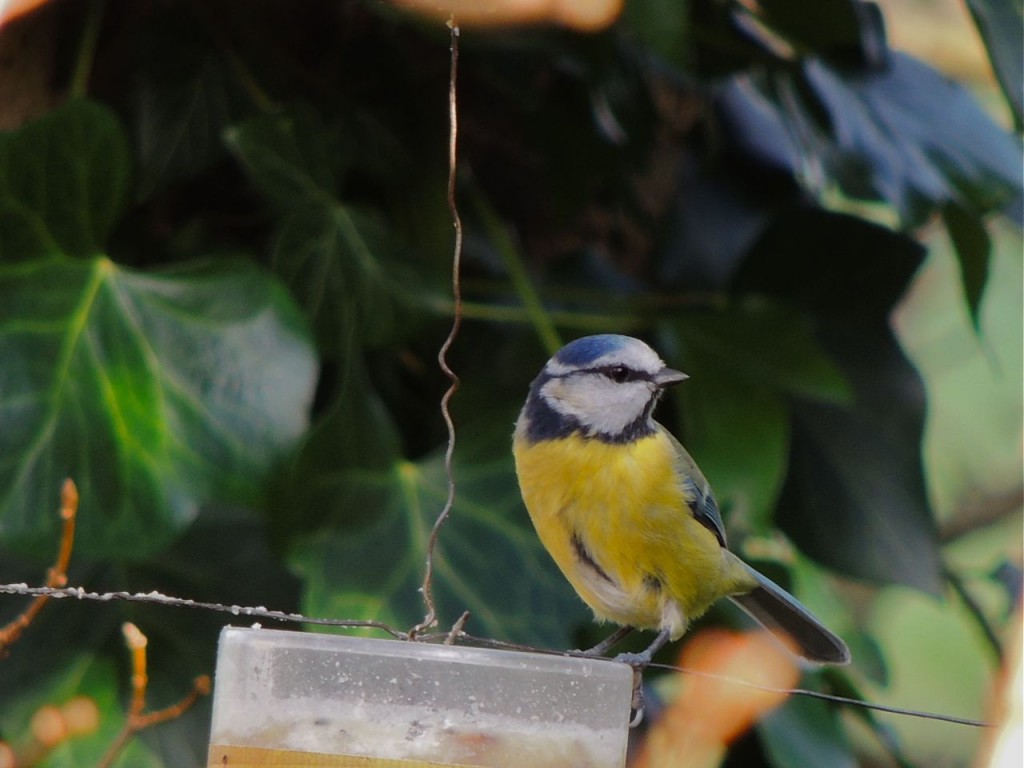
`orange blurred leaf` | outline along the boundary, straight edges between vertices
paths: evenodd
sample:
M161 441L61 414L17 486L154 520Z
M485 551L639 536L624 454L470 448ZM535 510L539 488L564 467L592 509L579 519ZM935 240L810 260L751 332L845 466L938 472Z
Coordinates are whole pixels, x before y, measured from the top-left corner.
M392 0L393 4L421 15L445 21L451 18L458 26L504 26L539 23L553 23L585 31L593 31L606 27L618 17L622 7L622 0Z
M767 632L738 633L721 629L709 629L696 634L683 648L678 664L686 670L680 695L653 726L632 768L713 768L721 763L729 744L761 718L784 701L787 694L762 688L787 689L796 684L799 674L795 658L780 647L777 640Z
M9 22L47 3L50 0L8 0L5 2L0 2L0 27Z

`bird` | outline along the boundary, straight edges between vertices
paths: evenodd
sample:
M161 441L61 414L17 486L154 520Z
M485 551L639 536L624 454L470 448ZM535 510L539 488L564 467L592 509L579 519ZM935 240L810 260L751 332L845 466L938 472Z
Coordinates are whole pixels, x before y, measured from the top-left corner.
M514 429L513 456L522 497L538 536L558 567L598 620L620 624L620 629L586 653L602 655L634 628L658 632L645 651L615 657L635 665L647 665L662 646L681 637L690 624L721 598L729 598L806 660L818 664L846 664L851 659L846 643L821 623L798 600L729 550L724 523L710 486L694 460L675 437L652 417L664 390L690 377L668 366L647 343L627 335L601 334L577 338L552 356L532 382Z

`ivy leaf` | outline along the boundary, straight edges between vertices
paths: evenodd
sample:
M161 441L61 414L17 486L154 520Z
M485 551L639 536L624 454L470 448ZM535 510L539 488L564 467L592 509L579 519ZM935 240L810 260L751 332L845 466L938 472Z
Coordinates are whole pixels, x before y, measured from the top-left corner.
M338 440L342 453L332 469L313 446L299 460L288 493L281 497L299 517L324 519L334 524L296 538L289 550L288 562L305 583L303 609L307 614L382 621L405 630L424 618L420 592L429 534L448 494L442 454L436 453L412 463L395 452L394 428L363 382L355 374L340 399L341 407L332 415L329 434ZM564 649L587 612L540 545L521 502L512 463L507 420L501 418L482 431L461 430L454 471L457 483L456 503L447 523L442 527L434 555L433 590L442 626L454 622L465 609L471 612L470 632ZM373 420L384 428L370 433L360 432ZM363 435L368 439L362 461L356 454ZM330 437L322 431L317 440L322 446Z
M786 473L790 430L787 404L776 392L732 376L730 370L696 353L687 356L687 367L694 371L692 378L677 389L682 406L682 431L687 449L694 457L712 485L716 498L726 515L731 530L738 525L762 534L770 526L772 515Z
M936 594L943 584L937 535L925 488L920 447L924 429L925 397L922 381L901 350L887 319L921 260L921 248L913 241L853 217L805 210L780 219L766 232L749 258L738 286L744 290L760 290L800 307L816 319L818 343L840 367L854 395L846 406L795 398L790 469L780 502L778 523L801 549L830 568L874 581L902 583Z
M833 403L846 403L850 401L851 391L841 371L823 350L814 335L815 325L811 317L795 308L757 296L739 300L726 311L714 313L691 313L677 326L680 336L690 353L699 353L704 358L713 358L732 372L751 383L778 391Z
M337 158L345 154L337 152L337 137L331 135L314 111L306 105L295 105L286 111L250 119L229 129L226 138L229 147L241 162L256 186L274 204L286 210L296 209L326 199L334 199L339 190L339 177L345 168L337 166Z
M50 255L90 256L103 252L108 234L122 211L128 188L130 159L126 139L116 118L105 108L86 100L73 100L14 132L0 134L0 260L7 261Z
M248 121L229 132L228 142L259 189L282 213L273 246L272 262L276 272L281 276L313 319L320 348L344 357L351 343L376 345L408 330L413 324L408 321L416 301L414 289L418 282L411 274L408 259L401 259L399 246L378 214L343 203L336 195L346 165L338 136L329 133L309 108L297 107L288 112Z
M272 259L275 270L291 288L299 301L313 317L321 349L344 350L352 339L367 345L379 344L408 331L415 301L411 291L416 282L411 278L407 263L396 258L396 245L375 211L360 210L338 203L321 203L290 212L282 221L274 241Z
M257 268L243 263L214 263L150 275L120 268L105 258L78 261L46 260L0 268L0 434L0 542L49 551L57 537L53 514L62 479L72 476L82 496L75 550L87 555L129 560L160 550L193 519L199 502L222 501L255 504L260 501L267 472L287 452L305 428L317 366L302 319L284 291Z
M767 529L786 472L790 431L787 395L795 393L833 403L849 402L850 390L838 368L825 355L814 338L811 320L797 310L764 300L748 299L717 313L691 313L674 325L666 349L677 347L681 365L692 377L674 391L682 403L682 426L686 444L710 480L718 500L735 525L737 521L762 533Z
M135 108L137 155L139 166L136 197L143 200L155 190L170 181L194 175L225 154L223 133L240 100L234 78L213 41L203 32L204 24L181 7L171 6L158 11L143 30L139 45L141 59L136 77Z

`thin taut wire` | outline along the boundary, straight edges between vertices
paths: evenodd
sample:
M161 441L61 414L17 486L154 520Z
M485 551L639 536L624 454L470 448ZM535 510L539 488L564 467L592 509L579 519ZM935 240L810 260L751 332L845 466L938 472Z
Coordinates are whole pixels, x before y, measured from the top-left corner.
M452 17L448 23L451 32L449 90L449 155L447 193L448 206L455 233L452 262L452 283L454 307L453 319L449 334L438 352L438 364L450 383L440 402L441 413L447 428L448 437L444 463L447 482L447 499L434 524L427 542L424 578L420 589L426 610L425 618L408 632L409 639L415 639L417 634L436 625L437 619L432 587L434 554L440 529L449 517L454 504L456 487L454 478L453 461L456 438L455 428L450 411L450 401L460 386L460 379L448 364L447 355L457 336L461 325L462 311L461 278L461 262L463 239L463 228L456 201L457 151L457 70L459 46L459 28Z

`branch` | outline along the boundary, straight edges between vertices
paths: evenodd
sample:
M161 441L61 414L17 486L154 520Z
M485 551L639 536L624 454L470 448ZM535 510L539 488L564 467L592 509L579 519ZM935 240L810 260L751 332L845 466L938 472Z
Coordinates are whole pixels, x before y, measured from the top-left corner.
M149 640L133 623L127 622L122 626L126 644L131 654L133 672L131 677L132 693L126 723L96 768L109 768L127 743L139 732L147 728L178 718L194 705L200 697L208 695L211 687L210 677L203 674L194 680L192 689L178 702L162 709L147 713L145 708L148 679L146 649Z
M60 515L63 521L63 526L59 550L54 566L47 570L46 587L50 589L63 588L67 582L67 570L72 552L79 495L74 482L69 478L64 481L61 492L61 502ZM52 596L48 594L39 594L24 612L0 629L0 653L4 652L8 647L18 640L23 631L28 627Z

